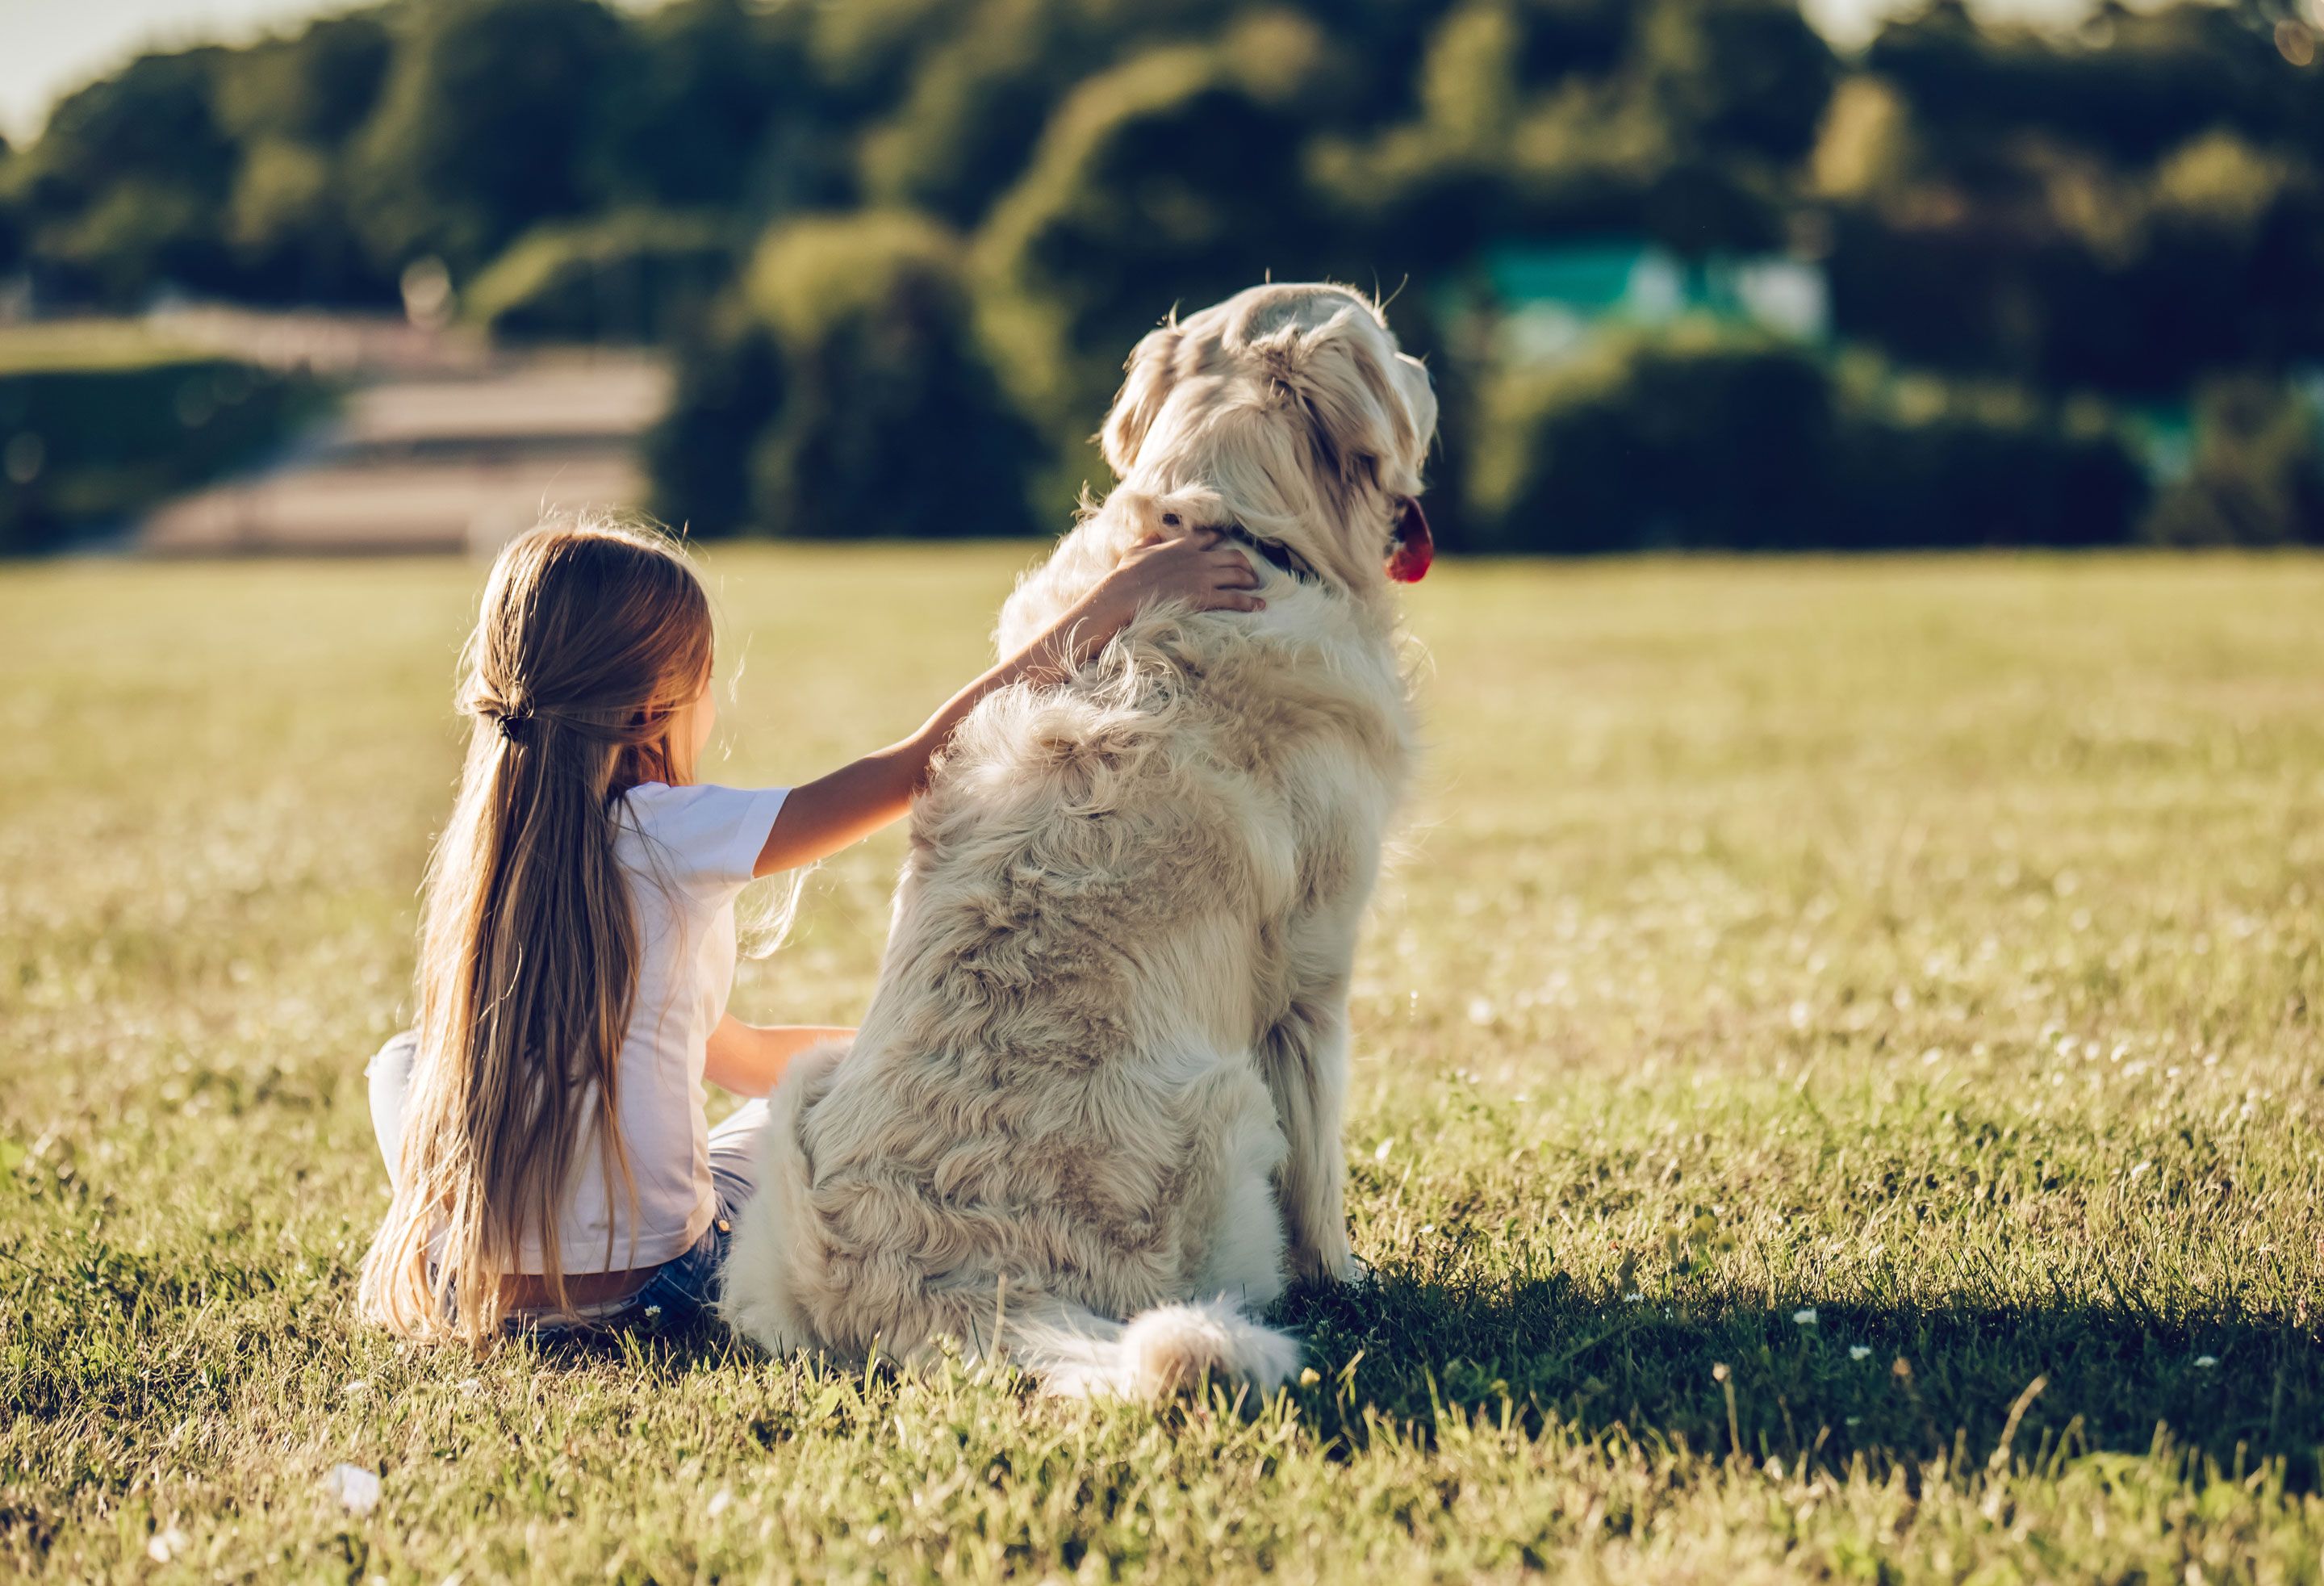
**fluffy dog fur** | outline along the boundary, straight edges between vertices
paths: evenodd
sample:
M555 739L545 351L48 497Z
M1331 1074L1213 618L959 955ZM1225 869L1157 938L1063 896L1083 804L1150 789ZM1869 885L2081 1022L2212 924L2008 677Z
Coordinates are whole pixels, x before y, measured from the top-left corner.
M1269 1388L1298 1369L1297 1342L1250 1319L1296 1277L1350 1277L1340 1127L1349 1061L1346 1001L1358 923L1414 751L1383 553L1434 436L1436 405L1424 368L1399 351L1370 300L1335 286L1272 285L1251 290L1141 341L1101 438L1120 483L1006 604L996 637L1004 654L1045 630L1147 532L1234 522L1304 559L1305 579L1259 562L1267 609L1257 616L1151 608L1064 686L997 693L967 718L918 806L882 975L853 1049L825 1047L798 1061L777 1091L762 1147L761 1191L738 1224L723 1305L732 1325L770 1350L919 1357L948 1336L975 1357L1013 1359L1056 1390L1161 1397L1216 1375Z

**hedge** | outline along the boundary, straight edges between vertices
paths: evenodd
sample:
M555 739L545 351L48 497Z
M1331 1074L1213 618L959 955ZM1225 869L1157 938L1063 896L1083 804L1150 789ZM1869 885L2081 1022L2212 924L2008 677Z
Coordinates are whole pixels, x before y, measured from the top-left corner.
M0 350L0 555L50 550L241 466L279 445L320 405L320 393L310 382L217 356L161 354L142 358L100 355L81 365L44 357L11 365Z
M2102 410L2037 401L2017 392L1892 379L1874 369L1838 370L1812 349L1727 329L1687 326L1660 336L1613 338L1571 364L1510 371L1488 385L1467 501L1481 548L1518 552L1606 552L1644 549L1856 549L2122 543L2133 538L2145 498L2144 475L2127 440Z

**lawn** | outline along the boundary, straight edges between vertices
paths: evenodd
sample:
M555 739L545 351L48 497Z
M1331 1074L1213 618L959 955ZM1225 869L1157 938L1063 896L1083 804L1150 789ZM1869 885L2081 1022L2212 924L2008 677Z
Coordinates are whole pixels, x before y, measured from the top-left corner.
M384 1199L360 1069L406 1010L415 886L456 766L452 667L478 572L456 563L23 567L0 571L0 1572L62 1579L1240 1580L1505 1579L1539 1569L1609 1581L2313 1581L2324 1546L2324 561L2029 558L1445 566L1409 599L1426 663L1429 770L1358 966L1351 1215L1377 1286L1289 1301L1315 1377L1272 1403L1153 1413L1041 1401L1010 1379L761 1360L706 1328L605 1345L413 1354L354 1324L353 1273ZM1021 549L721 551L727 780L798 779L902 729L971 669ZM892 833L818 872L796 940L737 982L744 1018L852 1021L872 984L899 843ZM351 1515L320 1483L342 1462L381 1475L378 1508Z

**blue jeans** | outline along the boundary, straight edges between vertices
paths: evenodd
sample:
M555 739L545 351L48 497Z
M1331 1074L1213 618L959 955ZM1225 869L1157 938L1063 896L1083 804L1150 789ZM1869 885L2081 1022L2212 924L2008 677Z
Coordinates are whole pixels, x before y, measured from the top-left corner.
M581 1319L597 1326L669 1325L712 1308L718 1297L734 1219L756 1189L756 1139L768 1117L765 1101L754 1099L710 1130L706 1153L715 1201L712 1222L692 1248L662 1264L642 1288L605 1308L584 1307ZM374 1135L392 1175L397 1161L417 1044L416 1032L407 1031L392 1038L369 1063L366 1072ZM530 1315L512 1319L512 1325L559 1326L566 1319Z

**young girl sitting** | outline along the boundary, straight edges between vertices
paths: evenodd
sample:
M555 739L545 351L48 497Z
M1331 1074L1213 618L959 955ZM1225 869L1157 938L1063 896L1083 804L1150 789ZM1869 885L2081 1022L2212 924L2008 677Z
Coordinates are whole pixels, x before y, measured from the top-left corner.
M703 1307L714 1299L732 1217L751 1191L761 1102L709 1130L703 1083L763 1098L795 1054L846 1028L746 1026L724 1012L736 957L734 901L750 881L817 861L899 817L959 721L992 690L1060 679L1093 654L1145 603L1173 599L1199 609L1257 609L1249 562L1212 531L1143 545L1048 634L967 686L908 738L793 789L741 790L694 781L714 721L712 622L706 594L678 551L658 535L601 526L543 526L512 542L493 567L459 703L475 720L456 802L427 876L418 982L419 1025L381 1051L369 1070L374 1125L392 1180L392 1203L361 1272L362 1311L402 1337L480 1343L513 1323L623 1321Z

